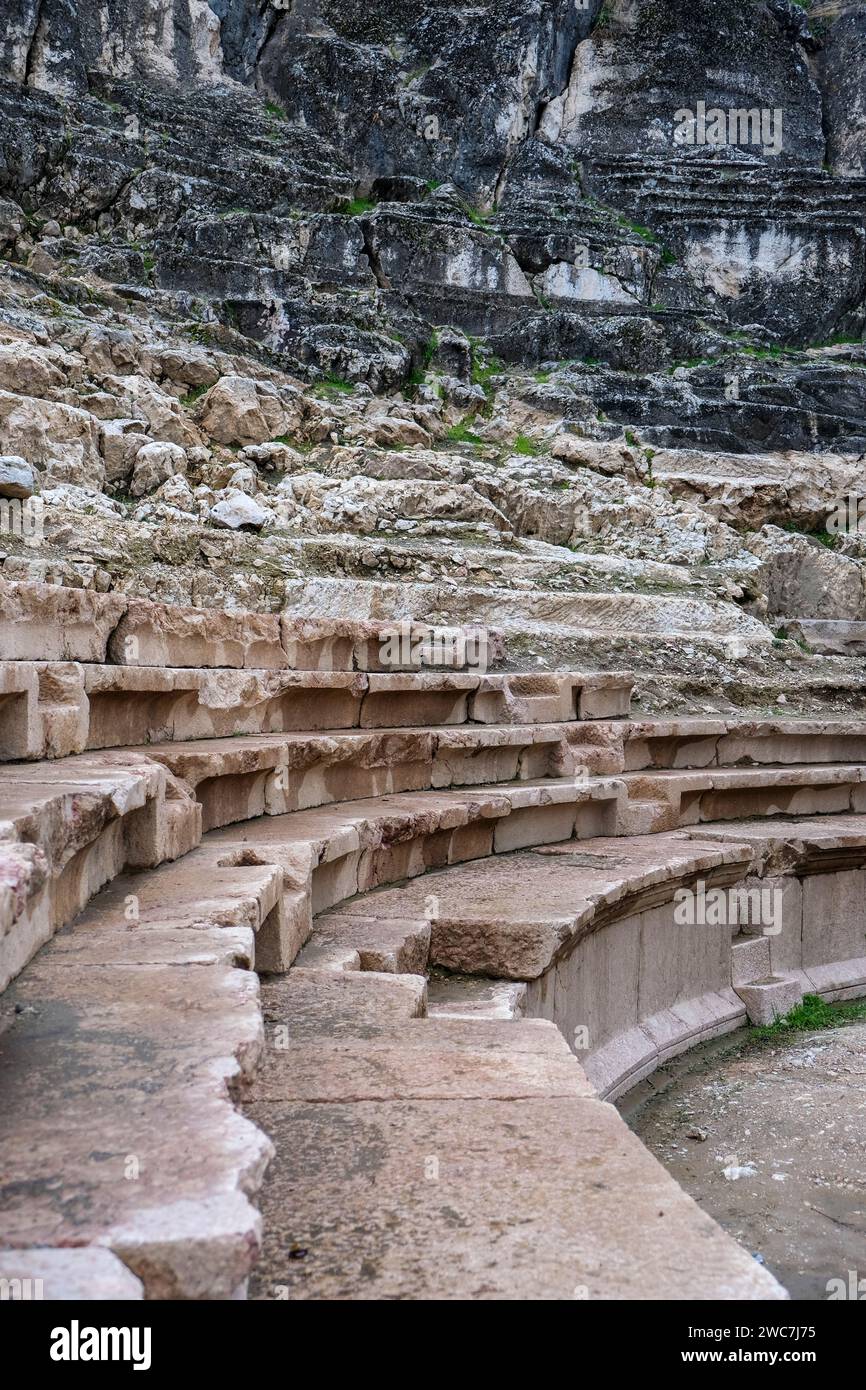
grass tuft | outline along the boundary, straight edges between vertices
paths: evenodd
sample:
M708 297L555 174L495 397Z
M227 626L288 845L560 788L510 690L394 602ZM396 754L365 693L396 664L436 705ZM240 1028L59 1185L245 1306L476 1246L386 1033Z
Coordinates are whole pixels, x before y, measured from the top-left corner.
M835 1027L842 1023L861 1021L866 1018L866 1000L832 1006L818 996L806 994L799 1005L770 1025L758 1026L752 1030L752 1037L759 1041L776 1039L792 1032L825 1029Z

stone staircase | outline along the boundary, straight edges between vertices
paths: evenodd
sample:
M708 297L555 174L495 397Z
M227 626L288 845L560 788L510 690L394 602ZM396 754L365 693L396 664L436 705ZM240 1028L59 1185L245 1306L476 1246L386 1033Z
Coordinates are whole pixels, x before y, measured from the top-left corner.
M679 1051L747 1021L769 1021L808 991L835 1000L866 991L866 723L843 720L630 719L627 672L510 671L503 634L486 632L485 663L476 666L478 629L411 624L402 669L392 669L394 620L178 609L110 594L21 583L4 588L0 610L0 1174L0 1265L5 1277L45 1277L47 1297L76 1296L88 1281L121 1297L549 1298L560 1297L781 1298L785 1291L694 1205L605 1104Z

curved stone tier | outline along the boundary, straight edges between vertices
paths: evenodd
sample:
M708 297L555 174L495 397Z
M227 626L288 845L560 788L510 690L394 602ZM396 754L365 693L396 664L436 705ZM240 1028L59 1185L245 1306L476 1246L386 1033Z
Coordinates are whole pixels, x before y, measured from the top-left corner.
M0 767L0 961L5 992L0 999L0 1247L4 1278L43 1277L50 1297L78 1296L86 1278L122 1297L529 1297L781 1298L785 1291L682 1193L606 1102L681 1049L752 1019L772 1018L809 990L832 1000L866 991L866 815L861 814L866 724L841 721L627 720L627 675L358 669L358 645L379 634L307 628L296 640L321 639L317 669L291 669L278 618L206 628L191 611L161 616L130 599L55 592L58 623L50 660L7 660L2 730L17 762ZM747 921L692 926L675 915L680 890L771 892L779 933ZM111 652L123 621L153 659L176 662L183 641L197 665L123 665ZM131 729L142 746L68 754L87 741L127 743Z

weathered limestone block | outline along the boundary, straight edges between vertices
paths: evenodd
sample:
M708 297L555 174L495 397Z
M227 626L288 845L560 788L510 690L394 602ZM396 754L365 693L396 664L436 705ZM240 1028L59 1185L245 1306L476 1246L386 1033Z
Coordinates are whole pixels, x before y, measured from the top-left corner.
M101 487L105 477L103 462L100 453L100 425L98 420L85 410L57 402L43 400L27 395L18 395L0 390L0 449L3 453L21 456L41 468L59 464L67 469L66 481Z
M166 442L152 442L144 445L139 449L134 458L130 488L131 494L137 497L152 492L170 478L178 474L185 475L187 467L187 453L179 445Z
M776 1019L787 1014L801 1002L803 997L802 985L796 978L772 976L762 980L755 980L739 985L736 992L746 1005L750 1022L754 1025L761 1026L771 1025Z
M0 993L50 935L52 930L49 896L45 891L49 870L48 860L43 850L34 844L19 844L12 840L0 841Z
M188 608L151 603L131 598L110 642L109 659L120 664L153 667L250 667L259 670L282 670L289 664L280 639L280 621L277 615Z
M201 808L175 778L157 763L133 754L102 753L44 764L38 769L7 764L0 767L0 846L8 895L0 959L5 974L0 990L54 931L70 922L105 884L115 879L125 866L145 869L186 854L201 838Z
M770 939L762 934L733 940L731 951L731 983L735 989L752 981L765 979L771 975L770 952Z
M847 811L859 811L866 807L866 767L860 763L823 766L819 764L765 768L714 768L684 771L628 772L622 775L629 795L621 824L621 833L630 834L671 829L678 825L695 825L703 822L764 816L832 814Z
M431 930L427 920L391 920L383 922L375 916L368 918L333 913L322 913L316 920L312 936L299 955L298 964L302 968L339 970L354 969L387 973L425 975L427 970Z
M368 691L362 705L360 723L363 728L401 727L410 724L460 724L466 722L469 697L478 688L479 676L470 673L456 674L426 672L415 674L371 674L368 678Z
M127 601L124 596L36 583L0 582L0 656L3 660L70 661L105 661L108 640L126 609Z
M116 377L107 376L104 381L106 389L116 394L120 401L120 414L146 421L146 431L154 441L169 442L186 449L198 446L202 443L201 433L186 415L177 399L162 389L147 377L139 375L127 375Z
M270 383L241 376L224 376L211 388L203 399L200 417L202 428L217 442L228 445L245 445L261 443L295 433L303 417L302 399L298 390L284 387L279 390Z

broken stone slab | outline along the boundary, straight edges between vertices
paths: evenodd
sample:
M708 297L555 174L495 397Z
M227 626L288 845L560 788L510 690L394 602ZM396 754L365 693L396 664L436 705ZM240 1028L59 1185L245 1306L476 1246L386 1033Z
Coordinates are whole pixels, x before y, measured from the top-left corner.
M81 1249L55 1249L43 1247L0 1252L0 1285L4 1290L4 1297L30 1301L122 1301L141 1300L144 1296L142 1282L110 1251L94 1247Z
M263 970L284 970L298 949L298 927L289 902L284 902L284 877L279 865L244 863L206 843L176 863L163 866L146 875L119 875L89 907L88 926L100 929L120 928L127 922L139 934L145 936L151 925L161 926L170 919L180 928L196 928L206 925L247 929L255 933L254 965Z
M425 975L427 967L430 941L430 923L424 920L402 922L392 919L385 924L375 917L344 916L337 912L319 914L314 923L311 936L297 957L298 967L320 969L356 969L386 973Z
M866 622L848 619L786 618L781 622L788 636L799 639L818 655L860 656L866 655Z

